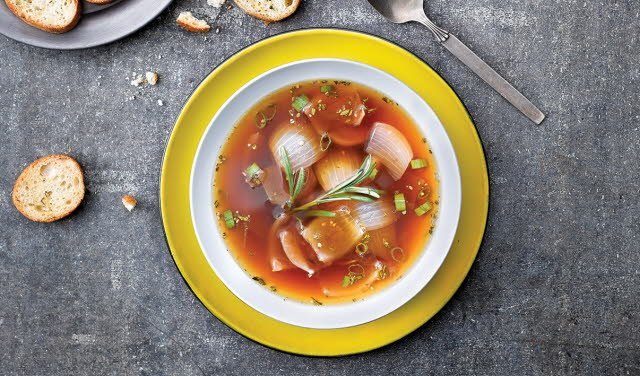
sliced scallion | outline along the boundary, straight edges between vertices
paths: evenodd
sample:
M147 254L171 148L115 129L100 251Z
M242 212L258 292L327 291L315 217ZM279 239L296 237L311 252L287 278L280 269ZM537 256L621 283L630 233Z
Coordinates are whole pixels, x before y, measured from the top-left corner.
M255 122L256 126L260 129L262 129L267 125L268 121L268 120L265 114L261 111L259 111L255 116Z
M309 104L309 100L307 96L303 95L299 95L301 96L296 97L292 103L293 108L297 111L300 112Z
M266 107L264 112L266 117L267 121L272 121L275 116L277 112L277 104L271 104Z
M265 172L262 170L258 164L254 162L253 164L246 168L243 174L245 177L245 181L253 188L257 187L261 185L265 176Z
M262 170L258 164L254 162L254 163L249 166L245 171L246 175L249 176L253 176L261 172Z
M323 133L320 139L320 147L321 151L325 151L328 150L332 142L332 140L328 134L327 132Z
M421 216L425 214L430 211L432 207L431 203L427 202L425 202L425 203L414 209L415 213L417 216Z
M320 91L323 93L329 93L335 91L335 89L333 85L323 85L320 87Z
M227 227L227 228L232 229L235 227L236 223L235 224L235 219L231 210L226 210L223 214L223 218Z
M424 168L428 166L428 164L427 160L423 159L412 159L410 163L412 169L419 169Z
M398 192L396 191L394 195L394 200L395 208L397 212L406 213L406 202L404 194L402 192Z

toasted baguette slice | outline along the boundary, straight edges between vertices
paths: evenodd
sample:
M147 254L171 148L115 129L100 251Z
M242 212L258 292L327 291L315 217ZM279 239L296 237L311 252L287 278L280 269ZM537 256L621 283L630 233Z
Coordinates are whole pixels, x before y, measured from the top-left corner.
M186 30L192 32L208 32L210 29L210 25L206 21L198 19L193 16L191 12L181 12L176 20L177 24Z
M267 22L272 22L279 21L288 17L296 11L302 0L234 0L238 7L239 7L246 13L252 16Z
M25 22L30 25L45 31L53 33L63 33L72 29L77 23L81 14L81 6L79 0L4 0L11 11Z
M39 222L52 222L67 216L79 206L85 195L83 172L78 162L69 156L60 154L43 157L36 160L24 169L16 181L12 193L13 202L18 211L31 220Z

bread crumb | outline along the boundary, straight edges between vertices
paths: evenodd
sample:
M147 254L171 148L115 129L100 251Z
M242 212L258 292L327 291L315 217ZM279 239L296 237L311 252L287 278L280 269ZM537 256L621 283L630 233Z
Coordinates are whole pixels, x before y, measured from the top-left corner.
M148 84L152 85L156 85L158 82L159 77L157 73L148 71L148 72L145 73L146 80Z
M163 106L164 104L162 100L158 99L157 102L158 106Z
M130 212L134 209L137 204L137 200L132 196L128 195L126 195L122 197L122 202L126 209Z
M199 32L197 33L208 32L210 29L210 25L206 21L195 18L191 12L186 11L180 13L176 21L177 24L184 29L191 32Z
M225 0L207 0L208 5L212 6L216 8L220 8L225 2Z
M140 75L139 74L136 78L134 72L134 79L130 81L130 84L133 86L138 87L142 84L144 83L144 78Z

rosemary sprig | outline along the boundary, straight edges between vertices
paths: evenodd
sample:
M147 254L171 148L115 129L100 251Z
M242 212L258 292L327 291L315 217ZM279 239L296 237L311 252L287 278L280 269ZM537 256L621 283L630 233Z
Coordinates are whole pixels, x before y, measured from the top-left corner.
M279 152L282 164L285 171L285 177L288 184L290 197L289 202L289 206L292 206L298 196L301 192L305 182L306 174L304 168L300 168L295 174L292 168L290 162L287 151L284 147L280 147Z
M315 206L325 203L340 201L355 200L365 202L371 202L379 198L385 192L369 187L356 187L371 175L375 168L375 164L369 154L364 160L357 172L352 176L332 189L326 192L310 202L294 208L291 212L304 212Z

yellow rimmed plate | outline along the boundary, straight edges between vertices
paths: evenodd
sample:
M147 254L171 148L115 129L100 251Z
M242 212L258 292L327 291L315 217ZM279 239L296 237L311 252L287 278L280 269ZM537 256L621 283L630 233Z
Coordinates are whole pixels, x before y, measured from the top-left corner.
M453 295L464 279L479 249L484 233L488 210L488 174L482 146L474 125L460 100L446 82L426 64L409 52L392 43L370 35L351 31L332 29L310 29L281 34L261 41L242 50L218 66L199 86L187 102L177 120L167 146L161 171L160 192L160 205L167 242L179 270L193 292L212 313L231 328L251 339L270 347L292 353L315 356L340 356L372 350L398 340L421 326L440 310ZM459 226L450 252L436 275L418 295L399 309L375 321L355 327L326 330L302 328L280 322L261 314L244 303L229 291L211 269L198 243L191 221L189 194L190 171L199 141L212 118L224 102L237 90L253 78L275 67L300 60L313 58L338 58L352 60L367 64L391 74L411 88L429 104L443 124L456 151L462 179L462 208Z

